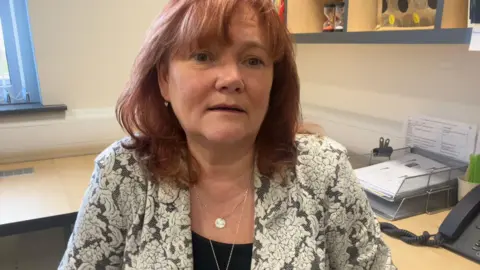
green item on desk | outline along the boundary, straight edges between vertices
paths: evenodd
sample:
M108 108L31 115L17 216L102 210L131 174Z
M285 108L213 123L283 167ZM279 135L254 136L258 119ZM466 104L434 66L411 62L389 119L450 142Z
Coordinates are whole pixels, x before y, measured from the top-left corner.
M465 179L466 181L471 183L480 184L480 155L471 155L470 158L470 163L468 167L467 172Z

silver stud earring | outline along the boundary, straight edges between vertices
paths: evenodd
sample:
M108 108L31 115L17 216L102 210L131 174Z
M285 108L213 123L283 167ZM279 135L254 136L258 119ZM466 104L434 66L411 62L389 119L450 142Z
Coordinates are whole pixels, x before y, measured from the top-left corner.
M164 102L165 107L168 107L169 106L169 102L167 101Z

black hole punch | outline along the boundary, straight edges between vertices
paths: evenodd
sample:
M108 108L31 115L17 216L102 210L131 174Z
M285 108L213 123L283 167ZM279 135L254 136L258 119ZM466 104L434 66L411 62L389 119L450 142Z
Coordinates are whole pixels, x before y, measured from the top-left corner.
M432 9L437 9L437 0L428 0L428 6Z

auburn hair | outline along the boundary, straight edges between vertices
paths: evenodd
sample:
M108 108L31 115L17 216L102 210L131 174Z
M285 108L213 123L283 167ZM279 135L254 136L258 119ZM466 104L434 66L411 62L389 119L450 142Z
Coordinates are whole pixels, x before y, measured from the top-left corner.
M149 171L154 175L153 180L169 179L181 184L188 185L197 181L196 167L195 161L189 153L185 133L171 108L164 105L158 81L159 77L168 72L169 60L185 46L205 45L212 41L229 43L228 31L229 21L236 7L242 3L247 3L256 11L260 26L266 36L267 47L274 61L274 70L268 110L255 141L256 163L260 173L268 177L276 173L285 174L295 163L297 156L295 138L300 115L299 94L299 81L294 56L293 42L287 29L278 14L271 0L172 0L155 20L147 34L145 41L134 63L131 76L126 88L117 102L116 112L119 123L131 138L123 147L132 149Z

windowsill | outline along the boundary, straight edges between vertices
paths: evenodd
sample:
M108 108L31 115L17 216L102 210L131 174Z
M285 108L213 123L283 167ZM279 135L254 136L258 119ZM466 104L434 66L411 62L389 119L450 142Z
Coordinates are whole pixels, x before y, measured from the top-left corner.
M49 112L63 112L67 110L67 106L63 104L51 105L43 105L39 103L31 103L29 104L18 104L0 105L0 116L11 115L16 115L35 114Z

